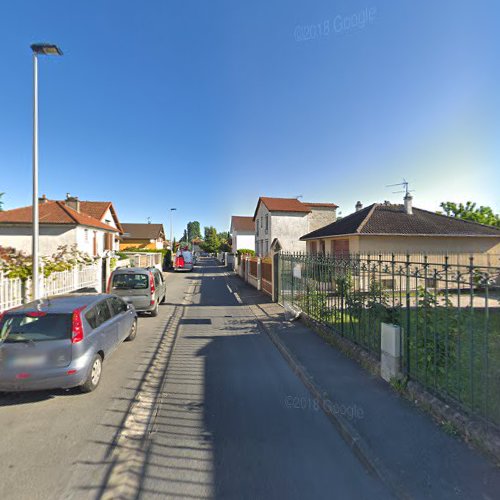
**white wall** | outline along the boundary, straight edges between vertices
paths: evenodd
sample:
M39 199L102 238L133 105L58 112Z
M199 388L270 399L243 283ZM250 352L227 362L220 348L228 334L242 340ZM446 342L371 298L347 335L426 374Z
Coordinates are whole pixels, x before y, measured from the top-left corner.
M255 236L252 234L237 234L237 233L233 235L233 246L232 250L235 252L240 249L246 249L255 250Z
M301 252L305 252L306 248L305 242L300 241L300 237L307 233L309 226L307 213L279 213L279 215L275 214L272 215L270 245L275 238L278 238L284 251Z
M55 226L50 226L40 225L39 250L41 256L49 256L55 253L60 245L74 245L77 241L77 237L76 228L67 225ZM0 246L7 247L12 247L19 251L21 251L31 255L32 251L32 228L30 225L22 226L13 226L9 227L1 225L0 228Z
M93 244L94 238L94 233L96 234L97 242L97 256L103 256L105 249L105 236L107 232L96 228L86 228L79 225L76 229L77 237L77 241L76 241L78 249L79 250L88 254L91 256L94 256L94 248ZM113 238L117 237L113 233ZM115 245L113 245L114 250L115 249Z
M114 228L118 229L110 209L108 208L105 213L101 221L102 222L107 224ZM119 251L119 239L117 233L113 236L113 243L112 247L114 251Z

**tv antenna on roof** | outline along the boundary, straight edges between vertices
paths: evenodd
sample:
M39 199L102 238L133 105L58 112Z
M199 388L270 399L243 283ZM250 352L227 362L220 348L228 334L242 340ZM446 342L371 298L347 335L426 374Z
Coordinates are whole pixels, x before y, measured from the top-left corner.
M151 217L147 217L147 223L150 224L151 224Z
M303 195L296 195L295 198L298 199L303 198Z
M401 193L405 193L405 197L406 196L411 192L414 192L414 190L409 190L409 182L404 179L403 177L403 182L395 184L390 185L386 185L386 187L392 187L399 186L403 186L404 190L402 191L398 191L392 193L394 194Z

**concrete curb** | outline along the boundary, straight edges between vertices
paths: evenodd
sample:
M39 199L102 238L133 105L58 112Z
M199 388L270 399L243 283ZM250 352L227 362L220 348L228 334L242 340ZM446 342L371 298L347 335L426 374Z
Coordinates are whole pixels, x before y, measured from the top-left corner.
M331 407L329 395L317 384L304 366L300 364L293 354L290 351L281 341L278 335L261 320L255 310L255 305L247 304L255 317L260 328L265 332L292 369L312 395L316 399L321 402L321 408L339 432L341 436L353 451L356 456L369 471L384 483L384 484L396 498L403 499L410 499L411 497L406 491L403 485L395 475L388 470L377 455L346 418L338 413L334 412Z

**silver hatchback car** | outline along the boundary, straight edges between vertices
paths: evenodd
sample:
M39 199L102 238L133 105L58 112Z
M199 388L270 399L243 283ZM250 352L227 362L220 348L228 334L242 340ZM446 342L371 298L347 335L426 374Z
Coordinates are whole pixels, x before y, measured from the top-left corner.
M107 294L68 294L36 301L0 314L0 391L20 391L79 387L83 393L95 390L100 381L103 361L109 357L122 341L135 339L137 331L137 316L133 307L116 296Z
M137 312L150 312L152 316L157 316L159 312L159 307L160 303L164 303L166 298L166 283L162 274L157 268L153 267L144 268L134 267L129 268L118 268L111 274L108 286L108 293L112 293L123 298L127 302L133 304Z

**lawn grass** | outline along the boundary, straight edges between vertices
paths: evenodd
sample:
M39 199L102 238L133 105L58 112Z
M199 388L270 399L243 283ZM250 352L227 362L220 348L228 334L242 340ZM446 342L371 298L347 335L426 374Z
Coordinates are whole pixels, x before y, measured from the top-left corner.
M492 308L443 306L423 307L400 308L397 320L403 330L402 360L407 374L432 391L454 400L470 411L500 425L500 308ZM337 298L331 303L324 294L314 293L297 297L297 303L309 316L375 354L380 355L381 316L368 308L349 309L344 302Z

